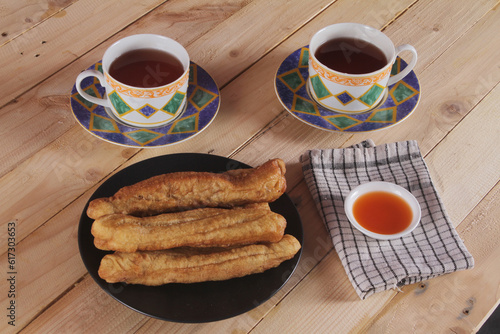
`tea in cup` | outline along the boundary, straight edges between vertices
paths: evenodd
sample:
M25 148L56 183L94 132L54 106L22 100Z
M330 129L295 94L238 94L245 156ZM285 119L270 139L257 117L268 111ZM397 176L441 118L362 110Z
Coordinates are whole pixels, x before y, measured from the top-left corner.
M135 127L158 127L173 121L182 112L187 100L186 95L188 86L190 58L184 47L176 41L167 37L151 34L140 34L126 37L118 41L109 47L104 54L102 61L102 72L95 70L86 70L79 74L76 80L76 87L80 95L90 102L106 107L119 121ZM84 78L95 76L106 90L105 98L99 98L89 95L80 87Z
M387 87L403 79L415 66L417 59L417 52L413 46L406 44L396 47L386 35L377 29L365 25L354 23L341 23L328 26L317 32L312 38L309 45L309 68L308 89L311 96L317 103L327 109L341 113L354 114L366 112L378 106L385 95ZM409 51L413 54L411 61L401 72L391 77L391 69L401 51Z

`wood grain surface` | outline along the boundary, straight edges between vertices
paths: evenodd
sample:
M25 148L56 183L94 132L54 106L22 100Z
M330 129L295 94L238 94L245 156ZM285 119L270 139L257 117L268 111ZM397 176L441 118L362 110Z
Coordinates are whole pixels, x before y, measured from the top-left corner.
M476 333L500 299L500 211L500 117L497 110L500 99L500 20L499 1L393 0L353 1L245 0L43 1L38 2L6 0L0 6L0 126L3 146L0 152L0 266L4 273L0 283L0 304L3 310L0 333L424 333ZM221 321L198 324L174 323L151 318L122 305L103 291L90 277L80 257L77 240L79 218L90 196L106 179L128 166L151 157L182 152L206 153L233 158L255 167L272 158L282 158L286 164L287 192L295 204L302 219L304 231L303 254L296 270L284 287L263 304L241 315ZM303 178L300 156L309 149L346 147L371 138L377 144L416 139L450 219L475 260L475 268L377 294L361 301L350 283ZM192 60L209 72L220 88L221 107L209 128L191 139L171 146L144 149L118 146L92 136L76 122L70 107L70 93L78 73L98 61L113 42L135 33L156 33L174 38L186 47ZM384 31L397 45L410 43L420 54L415 69L421 88L421 101L408 119L388 129L362 133L322 131L300 121L283 108L275 93L274 80L279 65L290 53L307 44L314 33L323 27L338 22L360 22ZM15 224L15 327L8 323L9 291L9 227Z

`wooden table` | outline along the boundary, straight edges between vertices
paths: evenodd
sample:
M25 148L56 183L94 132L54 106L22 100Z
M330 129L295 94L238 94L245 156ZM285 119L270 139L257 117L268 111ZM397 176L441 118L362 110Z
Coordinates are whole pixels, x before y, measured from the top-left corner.
M345 333L349 332L390 333L468 333L477 331L500 300L500 183L500 118L497 104L500 100L500 12L497 0L471 1L402 0L398 1L255 0L215 1L202 0L44 1L32 2L11 0L2 2L0 14L0 127L3 141L0 167L1 263L0 297L2 308L1 333L122 333L127 332L152 333L192 332L215 333ZM283 159L287 166L288 195L294 200L304 224L303 258L287 284L267 302L244 314L221 321L199 324L184 324L153 319L129 309L106 294L88 274L81 259L77 241L79 218L87 201L100 184L121 169L148 158L180 152L206 153L228 157L256 166L275 156ZM417 140L449 216L475 260L475 268L401 288L403 292L385 291L361 301L351 286L304 181L299 156L310 148L342 148L369 138L379 144L412 139ZM211 74L220 88L221 104L217 117L207 129L192 139L170 146L148 149L118 146L92 136L73 117L70 105L70 92L78 73L98 61L107 47L119 38L136 33L155 33L175 38L187 48L193 60ZM414 44L420 56L415 71L420 82L422 95L418 107L407 120L389 129L362 133L321 131L298 120L282 107L274 90L274 77L281 62L293 51L307 44L315 30L336 22L359 22L381 29L398 44Z

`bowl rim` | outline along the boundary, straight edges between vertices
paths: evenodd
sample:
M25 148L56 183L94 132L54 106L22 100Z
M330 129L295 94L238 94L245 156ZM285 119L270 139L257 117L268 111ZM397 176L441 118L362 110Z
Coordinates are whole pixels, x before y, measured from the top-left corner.
M418 225L421 219L421 208L419 203L415 196L408 190L394 183L383 181L373 181L371 182L363 183L353 188L344 200L344 210L351 225L367 236L381 240L388 240L397 239L407 235L413 231ZM413 219L409 226L404 230L400 232L392 234L382 234L373 232L361 226L354 217L352 208L354 203L360 196L370 192L374 192L377 191L385 191L397 195L408 203L413 213Z

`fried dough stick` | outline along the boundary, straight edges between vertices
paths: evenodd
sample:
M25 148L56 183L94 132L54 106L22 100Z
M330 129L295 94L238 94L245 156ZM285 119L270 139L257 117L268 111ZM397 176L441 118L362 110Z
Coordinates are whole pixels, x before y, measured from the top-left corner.
M285 163L280 159L273 159L256 168L231 170L223 173L197 172L175 172L152 177L148 179L129 186L124 187L112 196L107 198L99 198L90 202L86 214L93 219L106 215L116 213L127 214L137 216L148 216L166 212L179 211L203 207L231 207L254 203L272 202L280 197L286 189L285 170Z
M271 211L266 204L267 208L255 208L257 207L228 209L214 208L205 208L146 217L138 217L120 214L113 214L100 217L94 221L91 231L94 237L94 244L98 249L126 252L133 252L139 250L160 250L186 246L195 247L221 247L256 243L261 242L277 242L283 237L286 221L284 217Z
M301 246L297 239L290 235L285 235L280 242L265 244L255 244L230 248L205 249L201 248L180 248L161 251L107 254L102 260L97 274L109 283L124 282L132 284L140 284L154 286L170 283L189 283L225 280L263 272L268 269L276 267L284 261L292 258L299 250Z

